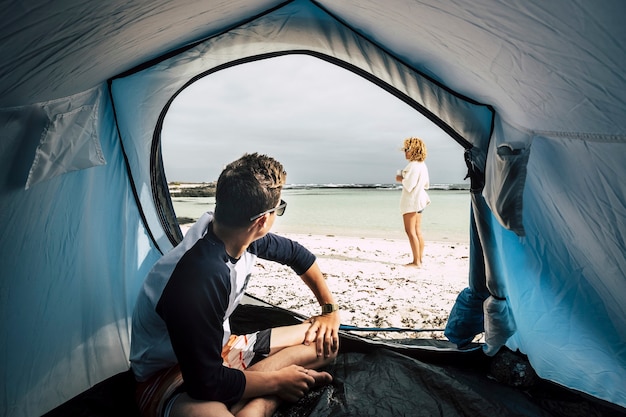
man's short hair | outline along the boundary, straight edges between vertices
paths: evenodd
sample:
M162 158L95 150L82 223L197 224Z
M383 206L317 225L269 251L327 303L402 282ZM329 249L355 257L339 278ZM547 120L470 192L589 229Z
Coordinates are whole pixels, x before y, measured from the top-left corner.
M245 154L239 159L228 164L219 176L216 188L216 203L214 215L216 221L223 225L237 228L244 227L250 224L250 218L258 214L276 207L280 200L281 191L286 179L286 173L280 163L271 157L252 152L252 154Z

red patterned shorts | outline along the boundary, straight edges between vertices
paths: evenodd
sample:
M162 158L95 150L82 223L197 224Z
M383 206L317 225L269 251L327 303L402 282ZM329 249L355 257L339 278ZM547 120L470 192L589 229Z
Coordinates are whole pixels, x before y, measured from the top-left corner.
M183 380L179 365L178 364L158 372L145 381L137 383L135 397L142 417L166 417L169 413L169 404L184 390L182 386ZM223 365L235 369L245 370L253 361L256 355L269 355L271 329L246 335L231 335L222 352Z

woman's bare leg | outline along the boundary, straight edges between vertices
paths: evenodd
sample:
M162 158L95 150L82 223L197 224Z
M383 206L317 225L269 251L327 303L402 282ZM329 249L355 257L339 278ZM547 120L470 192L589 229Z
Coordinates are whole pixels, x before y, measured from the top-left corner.
M422 213L416 213L415 230L419 247L418 253L419 255L419 264L421 265L423 261L424 245L425 242L424 239L421 228Z
M403 220L406 234L407 234L410 245L413 258L412 262L406 265L417 267L421 266L420 253L420 244L417 233L416 225L418 214L419 213L414 212L410 213L405 213L403 216Z

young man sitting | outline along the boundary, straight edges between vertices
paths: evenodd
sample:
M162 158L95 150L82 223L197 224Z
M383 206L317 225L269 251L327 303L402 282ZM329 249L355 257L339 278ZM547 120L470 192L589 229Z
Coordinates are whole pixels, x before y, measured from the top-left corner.
M255 154L246 155L226 166L217 181L215 213L205 213L187 232L182 242L159 260L145 279L134 309L130 361L137 383L136 398L143 417L212 416L271 416L282 401L296 401L314 386L332 382L331 374L317 370L332 361L338 353L338 330L340 321L335 300L329 289L312 253L296 242L269 232L276 218L284 213L287 204L280 197L286 178L282 165L271 157ZM270 329L247 335L230 335L229 318L241 300L257 257L289 265L311 290L322 307L321 314L301 324Z

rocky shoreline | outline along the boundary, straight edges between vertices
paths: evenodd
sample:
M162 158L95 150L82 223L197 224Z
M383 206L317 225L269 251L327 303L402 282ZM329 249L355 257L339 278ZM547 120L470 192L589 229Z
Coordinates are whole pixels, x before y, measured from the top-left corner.
M172 182L168 184L169 192L172 197L215 197L216 184L215 182L209 183L201 183L197 184Z

